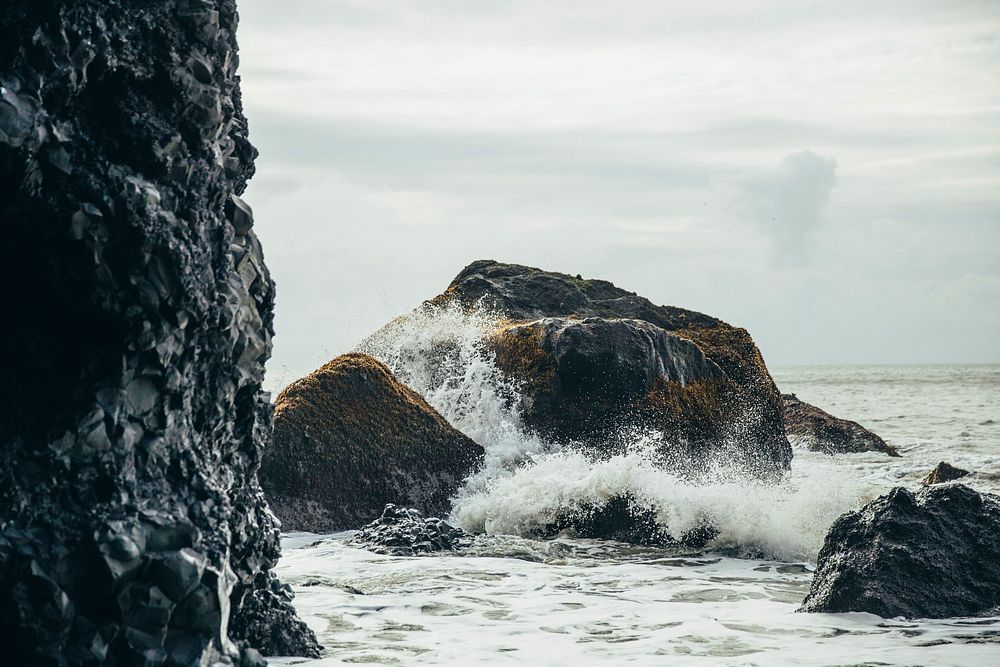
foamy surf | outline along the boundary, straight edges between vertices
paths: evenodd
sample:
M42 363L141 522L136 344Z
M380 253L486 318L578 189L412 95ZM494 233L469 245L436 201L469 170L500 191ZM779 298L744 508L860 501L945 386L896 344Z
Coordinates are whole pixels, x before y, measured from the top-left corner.
M492 666L590 664L670 665L993 664L1000 653L1000 617L904 621L883 619L867 614L795 614L808 589L815 555L832 521L867 497L900 483L913 485L943 454L957 451L969 468L985 472L996 459L997 434L995 402L1000 370L980 373L987 389L978 393L965 375L944 386L912 390L895 387L879 374L877 389L858 392L855 369L842 371L842 392L825 395L827 371L807 376L800 387L792 375L780 385L833 408L842 400L853 417L896 415L903 405L925 410L933 397L948 408L956 431L977 433L976 446L954 450L950 431L935 431L941 419L907 410L914 421L893 418L893 444L902 445L903 460L868 454L829 456L796 448L790 474L779 485L763 485L715 464L705 484L693 485L659 466L648 442L655 434L633 433L635 445L627 454L601 461L530 435L516 412L517 388L502 378L480 340L497 320L488 312L465 313L456 308L427 308L397 322L363 344L452 422L487 448L487 465L455 498L453 521L481 534L459 554L403 558L373 554L346 544L346 536L287 535L278 573L295 588L297 607L329 652L308 667L358 663ZM643 546L568 537L541 540L528 537L562 513L623 495L657 512L658 521L676 534L708 522L720 532L703 550ZM996 493L1000 485L981 472L972 482Z
M314 540L307 546L286 544L278 571L296 590L296 607L327 649L329 658L306 663L311 667L361 663L488 666L501 665L752 665L985 665L995 663L1000 617L909 622L882 619L868 614L795 614L813 576L809 563L675 555L669 551L582 540L536 541L505 537L506 550L496 547L477 556L397 557L382 556L347 546L342 537Z
M525 428L517 409L519 402L518 386L498 370L482 339L499 324L499 316L483 308L467 311L454 304L440 306L428 304L395 321L365 341L358 349L382 360L405 383L425 397L450 423L484 446L487 456L483 470L470 478L455 499L451 520L468 531L495 535L538 536L562 518L591 511L617 498L629 498L636 512L651 511L665 533L676 540L701 527L718 531L710 546L733 553L783 559L813 559L832 520L858 505L864 489L849 476L833 474L830 467L817 463L799 466L781 484L763 484L726 465L725 461L706 462L706 477L693 484L664 468L654 452L661 436L647 432L626 433L633 443L628 453L599 461L565 443L546 442Z
M694 484L659 468L641 453L617 456L607 460L593 461L581 453L569 451L538 456L507 477L497 478L488 489L458 496L452 518L463 529L494 535L536 536L568 514L583 513L621 497L631 498L637 512L651 510L666 533L677 540L698 529L709 528L719 533L706 546L710 549L723 549L730 553L782 560L814 559L830 524L841 514L857 506L862 496L862 486L849 477L837 476L830 466L819 464L798 467L782 484L771 485L728 476L721 470L713 481Z

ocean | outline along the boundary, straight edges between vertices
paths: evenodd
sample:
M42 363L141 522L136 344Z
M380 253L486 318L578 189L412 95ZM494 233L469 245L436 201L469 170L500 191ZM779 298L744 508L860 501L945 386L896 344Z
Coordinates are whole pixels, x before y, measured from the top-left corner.
M884 619L868 614L804 614L796 611L809 588L816 555L830 524L841 514L897 485L917 489L923 476L941 460L976 472L964 482L981 491L1000 493L1000 365L878 366L777 366L770 369L779 387L840 417L856 420L900 448L900 459L872 453L831 456L810 452L795 442L792 470L784 484L769 487L728 474L721 465L712 483L693 487L654 466L646 452L656 444L656 434L635 433L635 450L600 463L524 432L510 400L517 390L500 376L477 341L492 324L490 315L441 310L404 318L359 347L385 362L457 427L487 447L487 464L455 499L451 522L481 534L470 549L459 554L405 558L377 555L345 544L351 532L332 535L286 534L278 574L296 590L296 606L327 649L321 660L276 659L274 663L318 666L362 663L416 665L1000 665L1000 617L933 620ZM707 522L719 528L719 536L704 549L642 547L568 537L538 541L530 536L561 508L594 502L625 492L651 505L665 525L677 531Z

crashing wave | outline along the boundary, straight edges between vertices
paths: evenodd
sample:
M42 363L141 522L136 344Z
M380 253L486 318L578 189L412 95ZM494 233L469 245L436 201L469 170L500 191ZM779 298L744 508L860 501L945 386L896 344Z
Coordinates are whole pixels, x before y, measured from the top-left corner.
M817 461L797 461L790 475L776 485L755 480L722 460L705 461L696 482L664 467L655 446L664 436L650 431L622 433L632 444L625 453L601 460L566 443L548 442L526 429L518 412L520 396L517 384L500 372L483 338L501 324L500 316L484 308L468 310L452 303L444 305L428 304L388 325L359 345L358 350L374 356L390 367L399 379L419 393L454 426L484 446L487 458L482 470L469 478L455 499L451 520L464 530L492 535L544 536L560 528L577 525L614 504L625 503L638 522L653 517L664 539L682 542L693 534L711 537L708 547L741 555L782 559L805 559L814 557L832 520L857 505L863 493L858 482Z

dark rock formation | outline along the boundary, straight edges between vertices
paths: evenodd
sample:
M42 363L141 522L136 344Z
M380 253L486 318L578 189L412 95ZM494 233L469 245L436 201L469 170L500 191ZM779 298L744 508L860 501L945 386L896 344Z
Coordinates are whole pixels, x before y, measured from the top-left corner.
M681 546L700 549L719 533L714 528L705 525L690 531L679 538L672 537L667 528L658 522L656 511L637 502L633 497L619 496L610 499L603 505L584 508L565 514L543 532L548 537L570 529L576 537L613 540L626 543L653 546Z
M957 484L923 488L915 494L901 487L838 519L832 527L820 553L811 589L802 606L802 611L819 612L865 611L884 617L937 618L997 613L1000 601L1000 497L976 492L965 486Z
M10 0L0 12L0 276L7 288L0 339L0 645L7 665L131 665L262 664L257 651L317 655L315 637L294 615L288 590L278 585L271 570L279 556L278 532L255 475L271 416L260 385L270 348L273 292L247 208L238 198L253 170L254 148L248 143L237 74L234 0L165 0L161 2Z
M260 479L269 501L285 529L324 532L355 528L378 517L387 503L413 507L430 516L448 512L449 500L464 478L472 472L484 454L482 447L449 425L423 398L397 381L388 368L371 357L357 353L341 356L283 390L276 400L274 436L261 464Z
M970 475L970 471L959 468L942 461L921 481L923 485L928 486L950 482Z
M892 457L899 457L898 449L887 443L879 436L855 422L838 418L812 405L799 400L794 394L783 394L785 427L789 438L800 439L810 451L819 451L827 454L850 453L873 451L884 453Z
M792 452L784 433L781 398L749 333L709 316L679 308L653 305L650 301L606 282L484 260L468 265L432 304L456 301L469 308L483 302L509 320L491 339L499 367L522 384L522 412L527 424L553 439L576 441L606 454L623 445L617 438L623 427L651 428L666 434L665 458L705 459L706 454L718 454L760 476L772 477L788 469Z
M387 504L380 518L363 527L358 533L351 538L350 543L363 547L376 553L397 556L412 556L420 554L454 550L469 543L471 537L462 530L451 525L439 518L424 518L419 511Z

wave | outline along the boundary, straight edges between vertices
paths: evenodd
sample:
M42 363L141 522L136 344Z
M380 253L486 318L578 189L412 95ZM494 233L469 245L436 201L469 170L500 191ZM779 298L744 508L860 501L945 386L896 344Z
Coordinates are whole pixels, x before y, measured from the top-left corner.
M858 505L862 496L861 484L841 469L813 460L796 459L792 473L778 485L755 481L722 460L704 462L709 472L695 484L661 467L656 451L663 435L647 432L626 433L632 444L626 453L607 459L597 459L562 443L545 441L525 427L518 410L520 396L517 385L498 369L483 339L502 319L484 307L467 311L457 305L427 305L391 323L359 345L358 350L374 356L390 367L400 380L419 393L454 426L486 448L484 469L470 477L454 500L451 520L466 530L494 535L536 536L566 517L589 512L616 499L629 498L635 512L652 513L665 532L675 539L706 526L717 532L709 547L742 555L788 560L814 558L832 521Z

